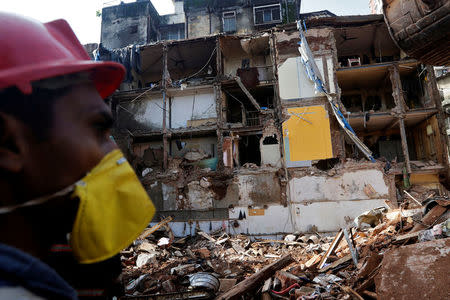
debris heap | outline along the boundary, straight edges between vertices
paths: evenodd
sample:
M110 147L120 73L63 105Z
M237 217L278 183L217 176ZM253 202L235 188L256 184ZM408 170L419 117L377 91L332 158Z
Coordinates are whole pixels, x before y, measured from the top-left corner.
M243 235L232 236L222 231L209 234L199 231L196 235L177 239L173 235L168 225L170 218L149 229L128 249L122 252L123 274L122 278L125 290L124 299L361 299L394 299L396 294L408 298L417 297L429 299L450 299L448 280L450 238L449 199L442 197L427 198L426 205L411 209L377 209L364 213L354 220L354 224L342 229L335 235L315 233L305 234L295 233L287 235L281 240L259 239Z

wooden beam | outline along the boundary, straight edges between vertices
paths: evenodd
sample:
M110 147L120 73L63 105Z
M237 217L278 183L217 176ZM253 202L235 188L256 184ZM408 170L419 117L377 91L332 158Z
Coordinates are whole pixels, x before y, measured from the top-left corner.
M219 82L222 77L223 73L222 55L220 38L219 35L216 39L216 81Z
M402 149L406 166L407 173L410 174L412 173L411 168L409 153L407 142L407 137L405 127L404 119L402 118L400 118L400 130Z
M407 143L407 139L404 120L407 108L406 106L402 88L402 84L397 63L392 65L389 69L390 78L392 86L393 94L394 101L396 105L395 109L393 109L397 111L397 117L399 120L400 130L402 149L405 161L407 173L411 175L411 168L409 152Z
M167 82L169 78L168 69L168 49L167 44L164 44L163 49L163 64L162 85L163 107L163 166L164 170L166 170L168 166L168 148L169 150L167 131L166 119L167 111L167 93L166 95L167 87Z
M214 92L216 104L216 108L217 120L216 124L217 146L217 152L218 162L217 169L219 170L223 170L224 166L223 155L223 116L222 112L223 106L223 98L222 100L223 95L221 89L221 85L222 84L218 83L214 85Z
M293 258L289 255L286 255L269 265L268 265L256 273L247 278L236 285L227 292L215 298L217 300L239 299L239 296L243 295L243 294L256 288L263 282L270 277L277 271L285 267L294 262Z
M256 109L260 112L261 112L261 109L258 103L257 102L244 85L241 80L240 77L236 76L235 75L234 79L238 84L239 86L249 99L250 101Z

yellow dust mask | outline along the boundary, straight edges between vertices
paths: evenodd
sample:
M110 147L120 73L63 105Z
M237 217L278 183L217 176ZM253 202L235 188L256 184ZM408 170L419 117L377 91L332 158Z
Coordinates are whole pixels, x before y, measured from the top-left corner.
M155 208L147 193L141 184L133 170L120 150L114 150L109 153L83 178L74 184L51 195L45 196L16 205L0 207L0 215L9 213L17 209L43 204L51 199L71 194L71 198L79 197L79 205L75 221L70 236L70 242L75 258L81 263L96 263L112 257L131 244L147 226L155 213Z
M147 226L155 213L155 208L147 193L141 184L133 170L120 150L114 150L108 154L83 178L75 184L73 197L79 197L79 207L70 237L70 242L75 258L81 263L95 263L112 257L131 244Z

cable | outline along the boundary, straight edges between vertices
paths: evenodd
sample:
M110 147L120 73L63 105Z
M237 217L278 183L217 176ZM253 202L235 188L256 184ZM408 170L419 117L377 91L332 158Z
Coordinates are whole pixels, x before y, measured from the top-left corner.
M202 71L208 66L212 58L216 51L216 49L215 47L211 54L207 62L206 63L200 70L193 74L185 78L178 80L180 82L184 81L196 76L197 75Z
M272 290L272 293L279 295L282 295L290 291L291 289L296 288L300 288L300 285L297 283L295 283L283 290L278 292L279 291Z
M153 89L156 85L152 87L151 87L139 95L134 98L134 99L129 102L132 103L133 103L133 102L141 97L148 92L152 90L153 90Z

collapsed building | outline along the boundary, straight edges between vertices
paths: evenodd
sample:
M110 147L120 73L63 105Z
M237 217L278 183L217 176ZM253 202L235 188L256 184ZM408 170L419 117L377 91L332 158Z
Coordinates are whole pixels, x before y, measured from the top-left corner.
M116 121L113 136L136 170L157 208L154 222L172 215L171 229L178 236L190 235L199 230L207 232L223 229L230 233L266 236L298 231L323 232L337 231L365 211L385 205L395 208L401 203L403 189L420 185L444 195L449 169L445 117L433 69L409 57L396 46L381 15L355 16L336 16L326 11L298 16L297 1L174 1L176 11L173 15L159 16L149 0L103 8L102 16L102 40L94 56L98 59L121 61L129 71L121 87L109 100ZM300 17L307 29L306 36L327 91L354 132L372 152L376 162L368 161L340 127L326 95L316 90L298 50L300 38L295 20Z

